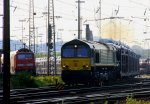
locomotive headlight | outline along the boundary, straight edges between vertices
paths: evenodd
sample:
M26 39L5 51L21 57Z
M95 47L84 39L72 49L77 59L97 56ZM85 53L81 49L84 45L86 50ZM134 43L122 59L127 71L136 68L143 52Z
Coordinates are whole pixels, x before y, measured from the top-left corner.
M87 65L83 65L83 69L88 69L90 67Z
M74 45L75 48L77 48L77 45Z
M69 67L70 66L66 65L61 66L66 69L69 69Z
M64 65L61 67L65 68L67 66Z
M86 68L89 68L88 64L87 66L86 64Z

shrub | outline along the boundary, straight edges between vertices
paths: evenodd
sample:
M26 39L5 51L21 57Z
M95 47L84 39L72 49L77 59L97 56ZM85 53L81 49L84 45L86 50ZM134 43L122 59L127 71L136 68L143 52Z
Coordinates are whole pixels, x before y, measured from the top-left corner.
M10 80L11 84L11 88L20 88L33 87L37 87L37 86L34 80L32 75L29 73L25 71L21 72L16 75L11 77L11 82Z
M60 76L36 76L38 77L34 77L35 83L40 87L52 85L55 85L59 83L60 84L64 84L63 81L62 81Z
M127 97L126 102L126 104L150 104L150 101L138 100L134 99L131 97Z
M62 81L60 76L33 76L29 73L25 71L23 72L21 72L16 75L11 77L11 82L10 80L11 84L11 88L13 89L18 88L29 88L38 87L42 87L51 85L55 85L59 83L60 84L64 84L63 81Z

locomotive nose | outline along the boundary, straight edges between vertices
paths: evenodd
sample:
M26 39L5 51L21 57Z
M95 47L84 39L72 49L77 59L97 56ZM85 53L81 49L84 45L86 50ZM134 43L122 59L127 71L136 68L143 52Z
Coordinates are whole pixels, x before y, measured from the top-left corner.
M74 63L74 67L78 67L78 63Z

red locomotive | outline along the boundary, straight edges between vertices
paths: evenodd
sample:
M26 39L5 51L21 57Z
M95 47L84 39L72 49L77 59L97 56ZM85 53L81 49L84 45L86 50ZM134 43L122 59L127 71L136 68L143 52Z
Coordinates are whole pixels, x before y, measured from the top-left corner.
M26 48L22 48L14 52L11 52L10 55L10 70L11 74L15 74L21 72L21 71L25 71L29 72L33 75L37 74L36 73L35 58L35 57L34 53L30 50Z

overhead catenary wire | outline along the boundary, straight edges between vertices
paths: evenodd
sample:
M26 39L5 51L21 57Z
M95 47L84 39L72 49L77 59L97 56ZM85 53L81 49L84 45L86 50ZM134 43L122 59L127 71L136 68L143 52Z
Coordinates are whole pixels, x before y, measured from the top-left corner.
M76 11L77 9L77 5L74 0L74 2L62 0L55 0L57 4L59 4L61 5L56 5L60 7L62 6L61 4L65 5L67 5L65 6L69 8L68 12L67 9L63 8L62 7L61 11L59 9L55 10L55 14L59 14L61 15L63 19L62 18L61 22L75 22L77 23L76 19L77 19ZM11 16L16 20L18 19L22 19L22 17L26 17L29 15L24 15L28 13L28 9L25 8L28 6L28 2L29 0L20 1L18 0L11 0L11 8L10 8L12 13ZM146 7L148 11L149 9L149 7L143 2L138 1L136 2L140 2L139 3L135 3L136 1L134 0L127 0L125 1L129 1L131 5L129 5L123 4L119 5L121 8L121 13L123 13L127 7L127 9L133 9L139 7L140 7L141 11L143 8L143 13L144 15L144 11ZM102 18L107 17L111 16L110 15L109 10L108 12L104 12L103 10L106 8L103 8L103 5L105 5L105 7L114 7L114 9L118 9L117 8L119 3L116 1L120 1L119 0L115 0L116 2L112 2L112 3L108 1L103 0L105 1L102 6L102 11L101 15L102 13ZM92 9L94 8L98 8L96 7L90 8L86 7L86 2L83 4L85 5L84 7L82 6L81 8L84 12L88 14L88 12L91 13L91 17L84 15L83 16L83 21L85 20L92 19L92 15L93 15L93 19L94 17L94 13L92 14ZM42 15L42 12L46 10L44 6L45 5L35 5L35 9L38 14L38 15ZM148 26L148 24L146 25L141 21L137 22L136 18L132 19L132 23L143 26ZM37 23L36 22L37 26L41 24ZM18 11L20 12L24 12L19 14ZM41 20L43 20L43 18L38 19ZM16 10L15 9L16 5L17 6ZM14 9L16 11L13 13ZM69 12L72 10L74 12ZM125 16L123 16L126 18L129 18ZM97 16L95 19L98 19ZM121 14L118 15L121 16ZM89 1L91 0L86 0ZM1 7L1 2L0 5ZM47 0L43 0L45 1ZM95 20L94 22L96 22ZM63 25L65 24L61 24ZM63 27L65 26L61 26Z

